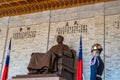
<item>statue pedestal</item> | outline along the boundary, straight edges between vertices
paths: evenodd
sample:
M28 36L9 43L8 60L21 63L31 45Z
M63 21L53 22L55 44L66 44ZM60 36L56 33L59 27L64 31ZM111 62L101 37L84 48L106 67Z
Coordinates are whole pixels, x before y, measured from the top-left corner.
M35 75L18 75L14 77L11 79L9 80L68 80L61 77L59 77L55 74L37 74Z

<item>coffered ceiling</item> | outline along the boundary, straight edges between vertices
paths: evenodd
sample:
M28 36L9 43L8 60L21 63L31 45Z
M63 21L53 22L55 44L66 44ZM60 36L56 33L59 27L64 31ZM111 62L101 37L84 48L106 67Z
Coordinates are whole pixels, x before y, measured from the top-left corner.
M52 10L56 9L67 8L76 6L80 6L92 4L99 2L111 1L113 0L0 0L0 17L8 16L12 16L17 15L26 14L30 13L43 11L48 10Z

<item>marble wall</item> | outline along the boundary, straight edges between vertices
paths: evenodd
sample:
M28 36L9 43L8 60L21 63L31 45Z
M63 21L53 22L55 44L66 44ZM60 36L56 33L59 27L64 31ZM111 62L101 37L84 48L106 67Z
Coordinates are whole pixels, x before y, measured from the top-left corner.
M12 38L12 46L10 64L9 74L9 78L10 80L12 76L19 75L28 74L27 68L30 58L32 52L37 52L46 53L53 45L57 44L56 41L56 37L58 34L63 35L65 39L64 44L66 44L71 48L76 50L76 51L78 55L79 49L79 41L80 35L82 35L83 43L83 69L85 80L89 80L90 74L90 68L89 70L91 56L90 52L91 50L91 46L95 43L100 43L103 47L104 51L102 53L102 58L105 63L105 70L103 76L103 80L119 80L120 68L119 70L120 64L119 58L120 56L119 54L120 50L120 10L119 12L120 6L120 0L115 0L117 1L108 2L104 3L104 2L91 5L82 6L63 9L54 10L35 13L23 15L16 16L6 17L0 19L0 69L2 69L3 60L5 59L5 54L3 53L7 53L7 50L9 39Z

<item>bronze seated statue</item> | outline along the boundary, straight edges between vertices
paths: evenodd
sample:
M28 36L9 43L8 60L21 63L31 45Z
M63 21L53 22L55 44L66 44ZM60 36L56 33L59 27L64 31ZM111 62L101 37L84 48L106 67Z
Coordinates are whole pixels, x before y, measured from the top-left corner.
M46 53L32 53L31 56L30 62L27 68L29 72L28 74L30 75L31 74L47 74L56 73L57 75L67 79L68 80L73 80L75 72L74 68L74 64L75 60L76 52L68 47L67 45L63 44L63 42L64 38L60 35L59 36L58 34L57 39L58 44L54 46Z

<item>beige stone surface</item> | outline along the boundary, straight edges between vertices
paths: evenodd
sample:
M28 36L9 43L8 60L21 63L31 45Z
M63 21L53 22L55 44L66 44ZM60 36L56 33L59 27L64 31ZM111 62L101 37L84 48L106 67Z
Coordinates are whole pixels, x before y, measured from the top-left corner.
M65 30L65 26L67 22L71 28L68 33L59 33L64 36L65 40L64 43L68 45L71 48L75 49L78 55L79 49L79 39L81 34L82 34L83 44L83 69L85 80L89 80L90 74L90 68L89 70L91 56L90 52L91 50L91 46L95 43L99 43L103 45L104 51L103 51L101 56L105 63L105 73L102 77L106 80L119 80L120 76L118 76L120 73L119 65L120 61L119 57L120 57L119 52L120 54L120 4L120 0L115 1L104 3L105 2L89 5L76 7L63 9L48 11L29 14L23 15L15 16L0 18L0 67L2 63L3 64L2 60L5 44L6 35L7 27L9 27L9 34L7 39L5 53L7 52L7 49L10 37L12 38L12 45L11 56L9 74L9 79L11 79L11 77L16 75L27 74L27 66L29 62L30 56L32 52L41 52L45 53L47 50L47 46L49 50L53 45L57 44L56 41L56 37L58 34L57 29L59 28L63 31ZM23 28L22 32L30 32L26 29L30 26L30 31L36 31L36 36L31 38L14 39L13 36L14 33L20 33L20 28ZM79 25L87 25L87 32L83 33L79 32L72 32L72 28L74 28L74 22L77 21ZM8 20L10 20L9 22L8 24ZM106 16L103 15L105 14Z
M0 18L0 28L3 27L8 27L9 25L8 26L9 21L8 23L9 19L9 17L2 17L4 18Z
M0 27L1 32L0 30L0 63L1 65L3 60L4 62L3 58L5 58L5 55L3 55L4 52L4 54L8 51L4 48L7 48L5 46L6 42L7 30L7 28L6 27L2 27L1 29Z
M8 79L11 80L67 80L59 77L45 77L43 78L25 78L13 79Z
M58 77L46 77L42 78L25 78L13 79L9 79L12 80L60 80L60 78Z
M11 36L12 40L12 46L11 55L10 64L9 73L12 78L13 74L14 76L18 74L26 74L28 73L27 68L31 55L34 52L38 52L45 53L47 50L47 42L48 32L48 28L49 24L47 23L43 23L38 25L33 25L24 27L20 27L22 28L22 31L21 32L19 31L20 29L21 28L17 27L10 28L8 38L9 40ZM14 39L13 37L13 33L16 33L28 32L30 31L36 31L36 36L34 37L29 38L25 37L20 39ZM27 30L27 27L30 27L30 30ZM15 71L17 72L14 72Z

